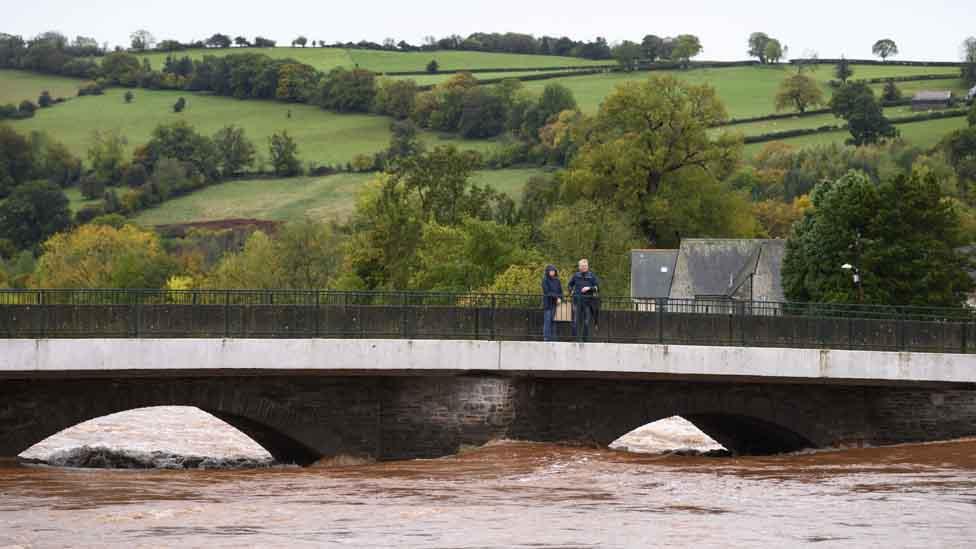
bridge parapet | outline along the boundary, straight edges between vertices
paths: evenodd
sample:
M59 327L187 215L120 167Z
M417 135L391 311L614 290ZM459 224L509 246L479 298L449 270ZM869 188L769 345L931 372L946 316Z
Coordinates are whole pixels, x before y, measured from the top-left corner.
M0 291L0 338L286 338L447 339L517 341L541 340L542 314L540 296L382 292L190 290L183 291L61 290ZM653 299L602 297L585 304L599 306L591 342L874 350L973 354L976 350L976 316L972 310L736 301ZM563 341L573 340L566 322L558 328Z

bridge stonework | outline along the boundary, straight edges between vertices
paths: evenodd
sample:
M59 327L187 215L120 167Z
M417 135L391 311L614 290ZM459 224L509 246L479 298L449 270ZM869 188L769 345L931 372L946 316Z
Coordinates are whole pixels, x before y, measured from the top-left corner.
M0 457L13 457L50 435L89 419L135 408L165 405L194 406L211 413L251 436L280 461L307 464L322 458L345 456L375 460L437 457L454 453L463 447L502 438L548 442L606 445L638 426L673 415L682 415L735 453L765 453L843 445L878 444L934 440L976 435L976 389L944 386L914 387L780 383L748 383L590 378L571 378L473 373L458 375L331 375L293 373L286 375L239 375L235 373L205 377L177 377L173 374L59 379L8 379L0 383Z

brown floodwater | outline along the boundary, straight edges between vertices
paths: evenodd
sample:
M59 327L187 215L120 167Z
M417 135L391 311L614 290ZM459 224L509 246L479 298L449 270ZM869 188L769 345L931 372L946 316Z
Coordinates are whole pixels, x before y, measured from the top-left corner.
M482 548L487 547L641 547L669 545L711 547L789 547L816 543L817 547L976 547L976 439L953 442L858 449L758 458L714 458L659 455L514 442L498 443L448 458L325 468L282 467L246 470L91 470L0 464L0 547L171 547L309 546Z

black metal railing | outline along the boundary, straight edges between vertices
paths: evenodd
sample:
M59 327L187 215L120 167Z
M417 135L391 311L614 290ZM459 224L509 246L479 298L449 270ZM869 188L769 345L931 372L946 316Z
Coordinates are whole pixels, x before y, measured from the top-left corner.
M194 338L395 338L428 339L542 340L543 314L540 295L461 294L425 292L356 292L269 290L0 290L0 338ZM681 299L649 299L601 297L568 306L578 311L581 306L593 307L594 313L588 341L601 342L856 349L959 353L976 353L976 313L969 309L738 301L719 298ZM572 322L558 322L557 335L560 341L582 340L583 330L572 331Z

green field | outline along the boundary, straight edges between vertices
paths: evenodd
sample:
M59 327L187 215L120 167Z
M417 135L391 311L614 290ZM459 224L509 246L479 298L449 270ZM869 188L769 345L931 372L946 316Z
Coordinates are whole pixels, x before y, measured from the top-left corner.
M17 104L26 99L36 103L41 92L47 89L53 98L61 97L72 98L76 96L80 80L58 76L44 75L31 72L12 70L0 70L0 104Z
M581 109L586 112L595 113L604 98L619 84L630 81L642 81L652 76L671 75L694 84L709 84L715 88L732 118L743 118L759 116L775 112L775 96L782 80L793 73L792 69L786 67L751 66L743 67L696 69L685 71L665 71L603 74L569 77L525 83L527 88L541 91L548 84L557 82L566 86L573 91ZM855 66L855 78L869 78L951 73L952 70L924 67L872 66ZM913 89L945 88L954 81L935 80L926 82L911 82L899 83L899 87L907 92ZM822 83L825 94L829 97L830 89L827 83L832 77L832 66L822 66L811 74ZM962 84L957 80L954 89L958 91Z
M944 119L910 123L897 125L903 139L914 145L922 147L931 147L938 143L946 134L965 127L967 123L965 117L958 117ZM787 139L781 141L798 148L811 145L834 143L843 144L851 135L845 130L816 134ZM769 143L756 143L745 146L744 156L751 159Z
M399 52L364 50L350 50L338 48L305 48L278 47L274 48L259 48L195 49L176 52L150 52L135 55L141 59L148 58L153 69L161 69L167 56L180 57L188 56L193 59L201 59L206 55L219 56L236 53L260 53L275 58L290 58L312 66L323 72L339 66L350 67L358 66L376 72L424 71L431 60L437 60L441 70L489 69L498 68L523 68L602 65L613 64L613 61L595 61L569 57L479 52L445 51L410 52Z
M332 48L303 48L278 47L274 48L251 48L241 49L237 48L219 49L194 49L175 52L159 52L139 53L133 54L142 59L149 59L153 69L162 70L167 56L178 58L187 56L195 60L202 59L205 55L220 56L236 53L259 53L274 58L290 58L312 66L321 71L327 71L338 66L352 67L353 63L346 49Z
M354 64L364 68L378 72L424 71L431 60L436 60L441 71L455 71L468 69L533 68L558 67L579 67L614 64L614 61L597 61L571 57L462 51L395 52L366 50L347 50Z
M147 226L237 218L285 221L308 217L318 219L344 219L352 213L357 192L376 174L339 174L325 177L304 177L283 179L235 181L211 186L191 194L171 200L156 208L144 211L134 218L137 223ZM543 171L536 169L515 169L477 172L473 178L474 182L508 193L518 200L526 180Z
M348 162L358 154L376 153L387 146L390 138L390 119L382 116L355 114L335 114L313 106L254 100L238 100L224 97L171 91L134 90L135 100L129 105L123 101L123 89L110 89L102 96L76 98L64 104L38 111L34 118L9 122L20 132L43 131L66 145L75 154L84 159L94 129L119 129L128 140L130 147L146 142L156 125L184 119L202 133L211 135L224 125L235 124L245 129L249 138L256 143L260 156L267 157L267 140L272 133L285 130L298 142L300 159L308 163L331 164ZM429 145L454 144L463 148L483 151L493 146L492 141L472 141L425 132L421 135ZM182 114L173 113L171 107L179 96L187 98L188 106ZM5 82L6 71L0 71L0 85Z
M816 115L772 120L727 126L724 130L740 133L745 136L750 136L807 128L815 128L830 125L841 125L845 122L831 114ZM890 118L909 116L920 113L914 112L907 105L900 107L892 107L884 109L885 115Z

